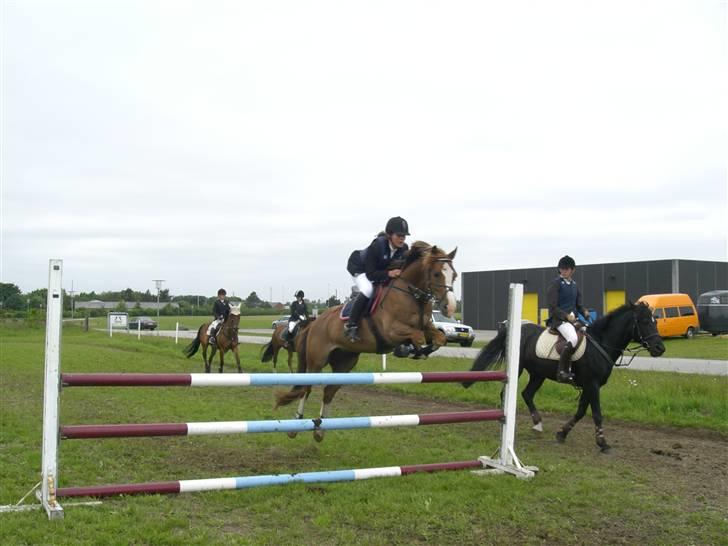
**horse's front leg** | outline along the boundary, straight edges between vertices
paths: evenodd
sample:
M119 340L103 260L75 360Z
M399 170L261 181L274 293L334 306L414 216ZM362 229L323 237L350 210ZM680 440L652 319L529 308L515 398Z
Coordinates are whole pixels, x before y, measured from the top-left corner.
M536 392L540 389L546 378L543 376L529 374L529 379L528 383L521 394L524 401L529 409L533 424L532 429L539 432L543 432L542 418L535 405L534 400Z
M219 361L220 359L219 373L223 373L224 367L224 350L220 349L219 352Z
M293 373L292 366L292 360L294 351L289 348L287 352L288 352L288 359L287 361L290 374L291 373Z
M432 345L432 351L436 350L441 347L446 345L447 341L445 334L433 326L433 325L430 321L425 328L425 338L428 344Z
M205 370L205 373L211 373L211 362L216 350L214 346L211 349L211 354L208 360L207 351L207 345L205 345L202 352Z
M602 417L600 401L600 388L596 386L591 401L591 407L592 415L595 426L595 437L597 446L599 447L602 453L606 453L611 449L605 438L602 426Z
M242 370L240 362L239 351L238 345L234 345L233 352L235 356L237 367L237 369L238 373L242 373Z
M556 433L556 438L559 443L563 443L571 429L574 427L576 423L584 417L587 408L591 399L591 388L587 386L583 390L580 397L576 414L568 421L563 425L561 430Z
M330 405L336 393L341 387L341 385L328 385L324 388L323 399L321 405L319 420L323 420L329 417L330 413ZM319 442L323 441L325 431L319 428L315 428L313 432L315 441Z

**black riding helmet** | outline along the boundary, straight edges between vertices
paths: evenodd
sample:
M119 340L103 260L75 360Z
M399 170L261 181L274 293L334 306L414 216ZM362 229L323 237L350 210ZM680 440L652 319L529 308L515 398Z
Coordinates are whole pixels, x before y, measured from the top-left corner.
M568 268L574 269L577 267L573 258L567 255L565 255L559 260L557 268L562 269L570 269Z
M408 225L407 221L403 218L398 216L389 219L386 225L385 231L387 235L391 235L396 233L400 233L406 235L410 235L408 229Z
M301 290L300 290L296 292L294 296L297 298L304 298L304 292Z
M220 288L217 292L218 297L220 295L226 296L226 290L224 288Z

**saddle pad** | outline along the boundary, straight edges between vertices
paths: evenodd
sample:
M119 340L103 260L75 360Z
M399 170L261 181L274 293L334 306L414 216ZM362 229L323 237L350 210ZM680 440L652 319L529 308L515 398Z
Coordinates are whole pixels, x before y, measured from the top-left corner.
M373 298L370 298L366 309L364 315L373 316L376 312L378 306L384 295L386 285L376 285L375 292ZM349 301L345 302L340 311L339 317L342 321L346 321L349 319L351 308L355 299L350 299Z
M555 348L556 343L559 339L560 336L553 334L547 329L542 332L537 341L536 348L536 356L539 358L551 360L559 360L560 356ZM584 354L586 349L587 341L585 338L578 347L572 356L571 361L579 360Z

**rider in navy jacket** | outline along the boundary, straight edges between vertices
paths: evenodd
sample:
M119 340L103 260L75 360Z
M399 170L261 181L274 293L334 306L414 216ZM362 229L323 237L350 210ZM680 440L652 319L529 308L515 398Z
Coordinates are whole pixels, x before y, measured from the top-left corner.
M347 265L347 270L352 276L360 292L352 306L349 319L345 326L345 333L350 341L355 342L359 340L358 331L358 323L369 299L374 294L374 284L381 284L400 275L401 269L388 269L392 261L402 258L408 249L405 239L409 234L407 221L400 217L394 217L387 222L385 232L374 239L366 249L354 251L350 256Z
M220 325L228 318L230 311L230 303L225 299L226 291L224 288L220 288L217 293L218 297L213 306L213 312L214 320L210 325L207 333L210 339L210 343L215 343L215 337Z

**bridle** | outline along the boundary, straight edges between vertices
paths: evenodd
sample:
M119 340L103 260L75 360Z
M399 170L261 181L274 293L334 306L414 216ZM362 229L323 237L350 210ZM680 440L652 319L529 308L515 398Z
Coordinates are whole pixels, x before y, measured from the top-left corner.
M636 311L632 311L632 336L630 339L637 337L639 338L639 345L631 347L626 347L622 350L604 344L600 344L605 348L620 351L620 356L618 362L613 363L615 367L628 367L639 353L651 349L647 340L653 337L659 337L659 333L656 331L646 336L644 336L640 328L637 316ZM629 354L629 360L624 364L625 353ZM633 335L636 331L637 336Z

